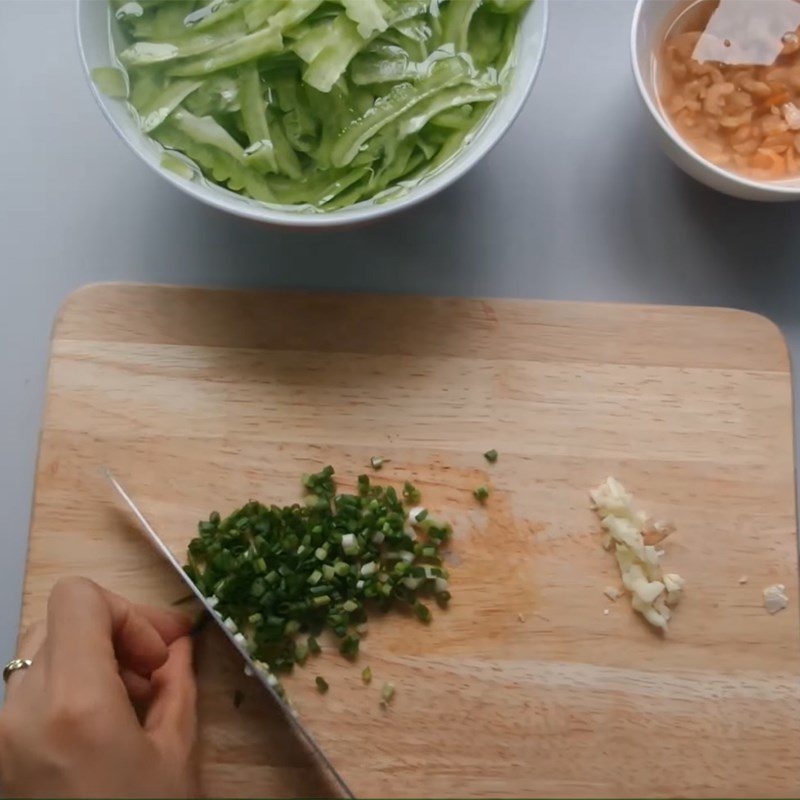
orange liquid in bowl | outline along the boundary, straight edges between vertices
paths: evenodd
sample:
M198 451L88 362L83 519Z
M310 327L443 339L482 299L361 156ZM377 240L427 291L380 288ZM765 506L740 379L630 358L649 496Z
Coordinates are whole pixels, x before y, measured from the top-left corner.
M679 5L659 45L655 60L656 78L662 111L678 133L698 154L714 164L753 180L772 181L800 179L800 2L796 0L693 0Z

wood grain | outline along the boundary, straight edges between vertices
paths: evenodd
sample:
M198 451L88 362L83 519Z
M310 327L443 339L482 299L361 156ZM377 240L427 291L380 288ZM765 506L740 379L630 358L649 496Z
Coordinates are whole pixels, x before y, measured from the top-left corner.
M67 300L55 327L24 595L23 624L42 615L49 589L60 574L85 574L134 599L170 603L185 592L115 503L99 469L106 464L118 475L177 554L183 552L197 521L214 507L226 512L252 497L285 503L298 499L298 476L331 462L348 488L373 454L391 459L379 476L395 485L410 477L422 488L427 507L456 524L451 560L453 606L426 627L398 613L374 620L356 667L329 651L287 679L288 691L308 725L359 796L797 796L800 791L800 646L791 387L787 350L775 326L755 315L730 310L422 298L224 292L182 288L106 285L85 288ZM216 796L317 795L328 791L307 755L287 733L220 637L209 631L199 643L203 781L207 792ZM652 514L673 519L679 531L667 544L666 567L688 579L687 593L666 637L659 637L633 614L626 599L612 604L601 591L619 579L588 503L587 490L610 474L622 479ZM762 608L761 589L777 581L787 585L791 606L773 617ZM396 702L385 712L377 703L383 681L397 684ZM470 491L484 481L494 488L485 509L475 504ZM320 673L332 684L328 695L317 696L312 681ZM491 467L480 454L493 446L501 455ZM367 663L376 677L369 688L359 678ZM240 709L232 704L236 688L246 695Z

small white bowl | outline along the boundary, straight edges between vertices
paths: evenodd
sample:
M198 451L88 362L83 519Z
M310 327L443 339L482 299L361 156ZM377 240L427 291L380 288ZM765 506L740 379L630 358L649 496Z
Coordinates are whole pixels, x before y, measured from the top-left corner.
M633 70L640 94L652 117L655 121L661 146L674 163L692 177L704 184L723 193L743 199L767 201L787 201L800 199L800 179L778 182L754 181L718 167L701 156L686 143L663 113L658 102L655 82L654 55L669 19L677 4L674 0L637 0L631 31L631 54Z
M162 146L142 133L124 101L106 97L99 92L90 78L91 69L98 67L116 66L111 50L111 40L119 40L120 33L110 16L106 0L76 0L78 44L86 76L97 103L116 132L146 164L171 183L186 193L216 208L253 220L296 227L316 228L356 224L388 215L410 207L441 191L469 171L502 137L520 112L537 76L544 51L548 18L548 0L535 0L527 12L521 26L517 48L517 62L510 85L478 129L469 145L446 167L418 184L396 199L378 203L366 201L347 208L327 213L300 210L285 206L268 206L208 182L187 180L160 166Z

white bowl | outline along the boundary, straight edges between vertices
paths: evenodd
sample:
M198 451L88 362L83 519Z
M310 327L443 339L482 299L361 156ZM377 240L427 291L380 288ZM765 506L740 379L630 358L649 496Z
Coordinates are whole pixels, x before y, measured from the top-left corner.
M661 145L668 156L689 175L707 186L729 195L745 199L767 201L784 201L800 199L800 179L778 182L764 182L751 180L716 166L698 154L685 142L662 112L657 99L657 89L655 85L654 54L677 3L673 0L637 0L631 31L631 53L633 70L640 94L656 125Z
M548 0L535 0L527 12L521 26L517 48L517 62L510 85L475 134L469 145L446 167L418 184L396 199L379 204L368 201L328 213L265 205L210 183L186 180L160 166L163 147L140 131L125 102L102 95L91 80L90 70L97 67L116 66L109 42L119 35L115 21L111 21L106 0L76 0L78 45L87 79L97 102L106 118L120 137L157 173L184 192L212 206L249 219L297 227L326 227L358 223L384 216L407 208L430 197L451 184L473 167L501 138L520 112L536 78L544 51L548 17Z

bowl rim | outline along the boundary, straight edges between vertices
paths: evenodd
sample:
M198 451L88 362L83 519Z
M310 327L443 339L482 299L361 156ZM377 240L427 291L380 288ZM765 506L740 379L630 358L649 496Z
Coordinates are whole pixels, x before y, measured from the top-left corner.
M275 209L262 205L239 203L235 194L229 199L206 190L203 184L185 180L154 163L140 151L139 142L120 128L107 108L105 100L92 80L82 34L81 17L84 4L98 0L76 0L74 21L80 58L85 79L96 102L105 118L120 139L154 172L186 194L212 207L253 221L296 228L328 228L358 224L398 213L426 200L446 189L466 174L500 142L521 113L529 97L541 67L547 45L550 13L549 0L532 0L541 10L542 20L538 52L528 72L521 77L523 88L516 103L510 106L505 118L495 132L453 162L429 182L421 185L418 193L412 190L405 196L384 204L366 204L362 207L352 206L326 213L304 213L291 210Z
M640 95L651 114L662 130L672 142L701 167L721 178L746 189L786 196L800 198L800 186L788 186L772 183L752 180L720 167L707 160L688 145L667 120L665 116L652 100L639 66L637 39L644 5L655 0L637 0L633 15L630 36L630 45L631 65ZM672 4L676 5L681 0L672 0Z

